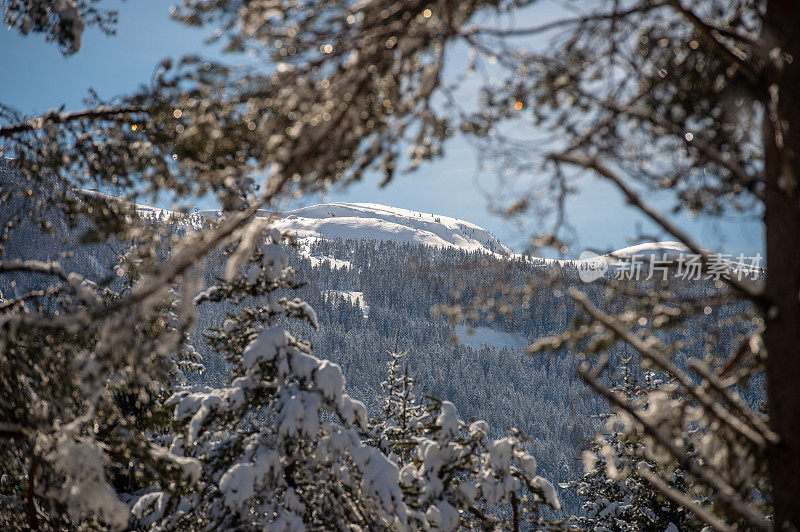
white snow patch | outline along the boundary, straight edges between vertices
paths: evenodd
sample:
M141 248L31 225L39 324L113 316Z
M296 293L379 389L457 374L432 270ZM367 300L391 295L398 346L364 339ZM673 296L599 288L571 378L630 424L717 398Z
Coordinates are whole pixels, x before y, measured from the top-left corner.
M369 314L369 307L365 302L363 292L357 291L349 291L327 290L323 292L323 296L326 300L331 296L338 296L343 298L352 304L357 305L361 308L363 317L367 318Z
M348 269L352 268L352 263L349 261L332 257L323 257L309 256L312 267L326 266L332 270Z
M72 434L62 433L58 437L54 450L48 458L54 463L57 470L64 475L66 480L56 493L65 505L71 518L78 521L88 514L96 513L114 529L124 528L129 519L129 508L118 499L114 490L106 477L105 468L110 460L101 447L94 441L86 439L75 439Z
M692 253L689 248L679 242L656 242L640 244L620 249L607 254L604 256L607 262L612 265L629 262L634 256L639 260L648 260L651 256L655 259L664 259L674 260L682 255L685 256Z
M550 481L540 476L536 476L532 481L532 484L540 489L541 489L545 503L553 507L557 511L561 509L561 505L557 495L556 489Z
M495 330L487 327L471 327L463 324L459 324L454 327L455 335L461 343L466 345L474 349L479 349L482 345L499 349L504 347L508 347L516 349L521 349L525 348L527 344L527 340L518 334Z

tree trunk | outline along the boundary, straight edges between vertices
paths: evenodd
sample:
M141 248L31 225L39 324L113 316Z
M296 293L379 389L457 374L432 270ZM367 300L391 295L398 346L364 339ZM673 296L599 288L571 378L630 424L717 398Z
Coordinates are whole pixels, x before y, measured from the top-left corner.
M777 48L793 57L781 65L768 67L766 77L769 86L764 124L765 166L765 215L767 266L765 294L767 299L764 339L768 359L766 364L768 407L771 426L781 440L769 449L769 459L776 530L800 530L800 204L798 184L800 165L800 46L797 30L800 26L800 2L796 0L768 0L763 37L768 51Z

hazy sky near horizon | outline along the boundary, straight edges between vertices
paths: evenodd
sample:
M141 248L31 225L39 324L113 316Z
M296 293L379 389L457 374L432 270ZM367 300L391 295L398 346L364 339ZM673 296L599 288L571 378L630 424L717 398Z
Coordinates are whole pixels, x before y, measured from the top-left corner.
M46 42L41 34L24 37L4 28L0 29L0 102L30 114L40 113L63 105L68 109L79 108L91 87L104 99L127 93L148 82L161 59L189 54L218 56L218 50L203 43L208 31L185 28L169 19L169 3L158 0L137 0L125 2L107 2L120 12L117 36L106 36L93 27L84 34L82 52L70 57L63 57L55 44ZM447 145L444 157L423 166L414 174L400 174L386 188L379 188L380 176L370 175L363 181L343 189L335 189L324 197L303 198L299 205L329 201L372 202L452 216L476 223L490 230L512 249L521 250L535 221L531 219L520 225L505 221L490 213L485 190L494 190L496 182L477 171L477 157L471 145L457 136ZM656 235L666 240L671 240L625 203L613 186L587 176L579 194L569 202L570 221L575 229L576 240L568 255L575 256L584 248L614 249L629 246L629 239L639 234ZM759 220L748 217L719 219L682 217L679 222L707 247L736 255L763 253L763 229ZM527 16L534 17L552 15L552 5L545 0L538 12L532 10ZM669 198L647 198L666 206ZM214 208L208 203L201 208Z

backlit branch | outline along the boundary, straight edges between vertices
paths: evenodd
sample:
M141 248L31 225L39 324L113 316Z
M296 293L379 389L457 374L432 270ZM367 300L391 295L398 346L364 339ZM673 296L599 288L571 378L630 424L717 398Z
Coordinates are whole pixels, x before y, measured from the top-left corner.
M748 58L746 54L741 50L728 46L715 35L716 28L708 24L704 21L690 9L684 7L679 0L667 0L668 4L689 21L699 34L702 40L722 54L728 61L739 66L749 81L756 87L760 82L761 75Z
M767 443L762 435L746 425L742 424L704 392L702 388L696 386L686 373L681 370L665 356L654 349L640 337L632 332L620 323L618 319L605 313L593 305L585 294L576 289L571 288L569 294L579 304L581 308L606 327L614 332L658 367L679 382L684 388L689 396L703 406L705 410L723 424L759 448L765 448Z
M720 532L733 532L735 528L722 522L718 517L693 500L688 495L677 490L671 487L667 484L657 475L652 472L643 462L639 462L636 471L638 475L642 477L665 496L693 513L714 530Z
M65 112L51 111L41 116L23 122L2 127L0 127L0 137L8 137L22 132L40 129L47 123L66 123L84 120L94 120L98 119L105 120L119 118L127 119L131 115L148 112L146 108L133 106L111 107L106 107L102 106L94 109L88 109L77 111Z

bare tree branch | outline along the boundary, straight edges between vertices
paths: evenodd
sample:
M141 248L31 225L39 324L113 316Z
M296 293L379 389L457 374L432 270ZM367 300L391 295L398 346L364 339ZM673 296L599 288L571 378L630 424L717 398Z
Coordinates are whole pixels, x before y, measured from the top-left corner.
M718 532L731 532L737 529L724 523L715 515L698 504L687 495L669 486L659 477L651 471L642 461L637 464L637 474L643 478L664 495L675 502L693 513L705 523Z
M34 290L16 298L9 300L4 301L0 301L0 312L1 312L13 307L18 304L26 301L32 299L34 299L48 295L48 291L40 290Z
M759 182L758 176L749 175L744 168L725 158L710 144L706 142L698 135L694 133L691 141L685 139L686 129L679 124L670 121L652 112L625 105L618 105L609 100L604 100L601 104L611 110L647 121L664 128L683 138L687 146L696 150L711 161L727 170L745 187L754 192L754 185Z
M512 37L529 36L572 25L578 25L596 21L614 20L627 17L633 14L646 12L664 6L664 4L656 2L646 5L639 5L628 9L615 11L608 13L602 13L585 16L560 19L539 25L524 28L504 29L481 26L474 26L466 28L461 34L464 35L487 35L499 37Z
M771 524L767 518L756 509L741 499L734 489L715 473L708 468L700 465L674 444L671 438L663 433L660 428L648 420L643 418L635 408L630 405L627 399L619 394L608 389L592 373L587 367L581 367L578 374L599 394L606 398L611 404L630 415L641 427L671 454L686 471L696 478L704 482L716 491L716 495L722 503L757 529L762 530L771 530Z
M719 378L710 371L705 364L696 359L689 359L688 366L699 375L706 380L706 383L740 414L743 419L752 427L765 437L770 443L775 444L779 440L778 435L771 430L766 422L762 419L737 396L736 396L720 382Z
M0 438L6 439L21 440L23 437L22 428L19 424L15 423L8 423L2 422L0 425Z
M689 376L672 363L669 359L649 346L644 340L629 330L615 318L603 312L592 304L584 293L572 287L569 292L571 297L588 313L595 319L613 331L660 368L672 376L686 389L687 393L699 403L712 415L729 428L760 448L764 448L768 445L763 435L741 423L692 382Z
M554 161L577 165L592 170L613 183L622 191L628 203L636 207L665 230L686 245L691 251L699 256L704 267L710 262L712 254L703 248L686 232L681 229L667 218L664 214L650 205L636 192L615 172L594 157L569 153L550 154L549 158ZM750 282L746 279L739 279L734 276L725 276L724 281L755 302L763 306L767 306L762 290L754 283Z
M698 32L701 38L707 43L718 50L727 60L739 66L746 77L754 86L758 86L761 82L761 74L752 63L744 52L735 48L731 48L714 35L716 28L704 21L690 9L682 6L680 0L666 0L669 5L673 7L676 11L687 19Z
M147 109L143 107L125 106L121 107L102 107L62 113L57 111L51 111L43 115L21 123L14 124L0 128L0 137L6 137L23 132L41 129L45 123L49 122L56 123L63 123L88 119L108 119L116 117L127 117L128 115L147 112Z

